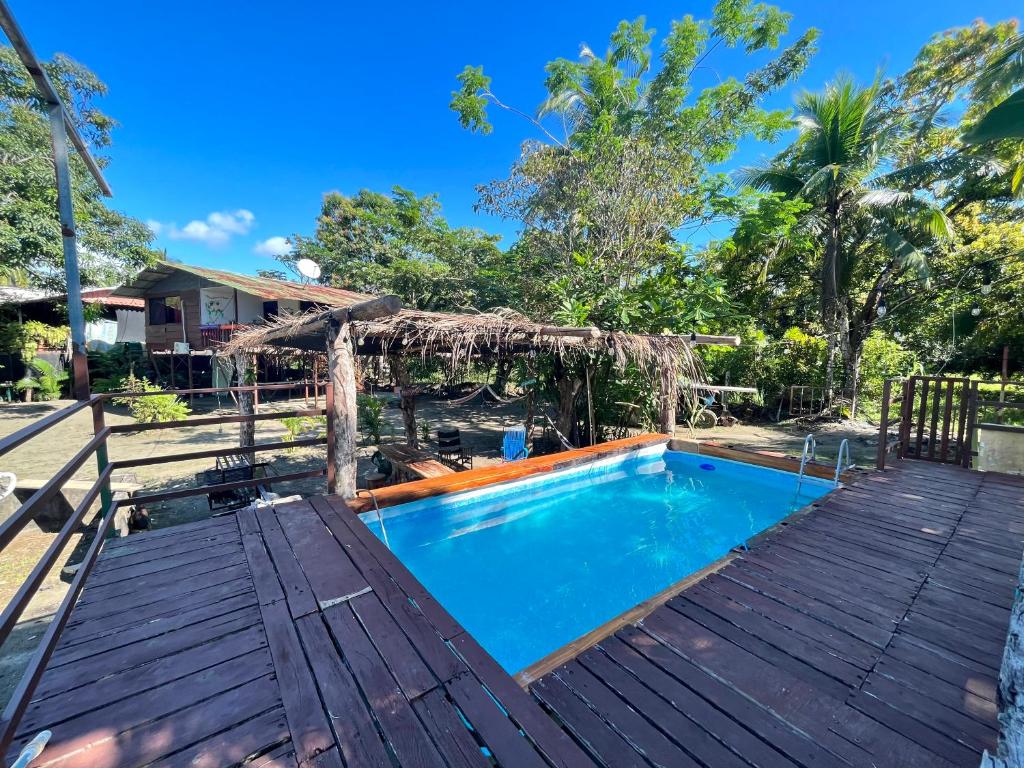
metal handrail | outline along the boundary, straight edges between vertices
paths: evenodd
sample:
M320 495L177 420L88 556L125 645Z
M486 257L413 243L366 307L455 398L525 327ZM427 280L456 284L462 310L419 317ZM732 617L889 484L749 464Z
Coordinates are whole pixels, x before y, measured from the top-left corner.
M850 458L849 441L845 437L841 442L839 448L834 479L834 485L838 488L841 472L851 466ZM847 464L843 465L843 456L845 452Z
M816 440L812 432L806 436L804 441L799 471L796 491L798 496L800 491L805 474L806 465L815 461L816 455Z
M391 550L391 548L380 508L376 496L371 489L356 489L356 497L358 497L361 492L367 494L372 500L379 524L380 524L383 540L388 549Z

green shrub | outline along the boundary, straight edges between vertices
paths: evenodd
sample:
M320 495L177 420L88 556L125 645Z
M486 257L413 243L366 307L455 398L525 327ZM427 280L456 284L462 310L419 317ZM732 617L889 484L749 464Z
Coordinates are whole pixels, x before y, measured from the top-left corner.
M384 405L383 401L371 395L359 394L357 398L357 411L360 429L369 444L377 444L381 442L381 435L385 425L383 414Z
M53 349L60 349L64 347L70 334L68 326L51 326L41 322L29 320L24 323L9 323L0 325L0 351L12 354L20 354L27 365L35 357L37 350L41 346Z
M16 388L20 393L30 389L35 393L33 398L44 401L59 399L62 393L64 384L69 380L68 372L56 368L46 361L41 359L30 360L28 365L32 373L16 383Z
M177 421L185 419L190 414L190 410L183 400L174 395L152 395L144 397L116 397L111 400L116 405L126 406L137 423L150 423L164 421ZM160 387L143 378L138 378L132 373L121 380L118 391L136 393L159 391Z

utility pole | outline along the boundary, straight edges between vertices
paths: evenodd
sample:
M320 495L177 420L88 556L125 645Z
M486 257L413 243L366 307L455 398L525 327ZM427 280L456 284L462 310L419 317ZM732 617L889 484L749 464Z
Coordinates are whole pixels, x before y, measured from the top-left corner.
M89 388L85 338L85 328L82 302L68 152L69 138L104 195L110 197L112 192L63 103L16 21L5 0L0 0L0 26L29 73L46 106L50 126L55 170L58 208L63 245L68 312L72 346L73 394L78 399L88 399Z

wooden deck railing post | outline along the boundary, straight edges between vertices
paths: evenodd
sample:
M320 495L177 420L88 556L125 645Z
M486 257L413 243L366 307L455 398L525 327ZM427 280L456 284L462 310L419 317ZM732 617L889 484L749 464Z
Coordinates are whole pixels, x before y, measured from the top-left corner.
M964 444L962 452L962 466L969 469L972 463L974 436L976 428L978 401L979 382L975 381L970 381L966 384L970 389L968 400L968 406L967 421L965 429Z
M335 421L333 409L334 403L334 387L332 381L328 380L325 387L325 395L327 462L327 492L331 495L336 494L337 478L335 460L336 447L335 442Z
M105 431L105 417L103 408L104 400L100 398L93 398L91 402L94 435L98 436ZM109 461L107 445L107 439L104 439L96 450L96 459L98 476L102 478ZM112 495L109 476L103 481L100 496L103 509L108 509L112 501Z
M885 462L888 449L888 435L889 417L892 383L891 379L885 379L883 386L882 401L880 418L878 446L876 461L876 468L882 471L885 467Z
M916 388L916 381L915 377L909 377L904 383L903 399L901 405L901 421L899 437L899 443L898 458L902 460L907 457L912 421L914 400Z

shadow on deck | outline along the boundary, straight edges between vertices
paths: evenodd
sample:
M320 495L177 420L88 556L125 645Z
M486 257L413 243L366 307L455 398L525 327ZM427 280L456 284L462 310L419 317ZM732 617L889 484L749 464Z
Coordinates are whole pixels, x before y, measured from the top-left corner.
M914 462L864 476L756 543L752 550L683 592L635 626L624 629L522 690L337 498L319 498L110 541L99 559L20 727L19 746L45 727L55 735L35 766L288 765L624 766L973 766L996 739L996 684L1024 534L1024 480Z

